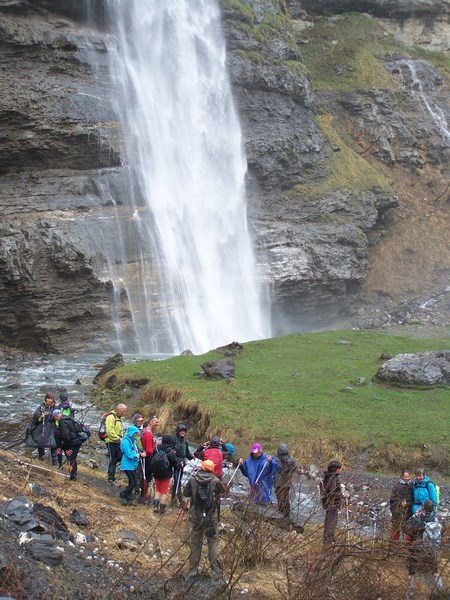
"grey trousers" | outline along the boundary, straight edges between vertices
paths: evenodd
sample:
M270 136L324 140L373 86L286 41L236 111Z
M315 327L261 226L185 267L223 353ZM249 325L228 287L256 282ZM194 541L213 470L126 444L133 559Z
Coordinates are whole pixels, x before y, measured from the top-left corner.
M219 541L217 533L217 529L218 523L215 517L212 527L206 528L200 528L191 520L190 545L189 567L192 572L197 569L201 559L201 555L204 535L206 536L208 547L208 558L212 570L216 572L221 572L222 570L221 566L218 560L219 552Z

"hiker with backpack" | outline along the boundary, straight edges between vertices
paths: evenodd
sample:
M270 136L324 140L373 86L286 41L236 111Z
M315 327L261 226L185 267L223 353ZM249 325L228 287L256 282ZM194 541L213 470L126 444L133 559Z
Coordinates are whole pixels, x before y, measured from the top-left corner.
M229 449L222 441L219 435L214 435L194 452L194 456L200 460L210 460L215 464L214 475L221 480L223 476L223 466L230 466L225 460L225 455L229 453ZM230 443L230 445L234 453L234 448Z
M278 509L285 517L290 518L290 510L291 512L290 499L292 482L292 478L295 473L300 474L305 474L302 468L297 466L294 458L290 455L288 446L281 442L278 447L277 457L279 465L274 477L274 487L278 505Z
M117 465L120 461L122 457L120 446L120 443L124 435L123 418L127 409L125 404L119 403L116 408L106 415L104 422L106 435L104 440L107 446L109 459L107 479L107 485L116 485L116 478L115 478Z
M183 493L185 497L191 499L191 504L189 516L189 523L191 527L190 538L189 572L187 578L196 577L201 557L201 553L204 535L206 537L208 548L208 559L214 576L222 578L222 569L218 560L219 552L218 527L218 508L221 495L226 492L226 488L214 474L215 464L210 460L205 460L197 473L190 478L186 485Z
M333 460L329 464L324 474L320 487L320 491L322 506L325 510L325 515L323 539L324 547L329 547L335 543L335 532L338 521L338 511L343 507L344 502L348 502L349 494L343 491L339 479L339 475L343 466L339 461Z
M79 434L79 429L74 419L70 416L64 415L60 409L55 409L52 413L52 419L59 424L58 425L60 436L60 442L62 450L67 458L67 462L69 474L69 479L73 481L77 480L77 457L83 441Z
M170 481L174 473L181 468L182 463L176 453L175 446L175 439L172 435L164 434L161 443L157 448L152 457L150 464L154 479L155 485L155 495L153 503L154 513L165 514L166 508L167 494L169 489Z
M426 500L432 500L434 504L434 508L437 508L438 502L437 489L425 472L423 468L416 468L416 477L412 485L413 493L413 499L412 514L414 515L422 506Z
M257 504L265 505L272 502L272 489L275 472L278 470L278 461L270 455L264 454L260 443L255 443L251 446L250 455L246 460L239 459L239 468L244 476L249 479L250 489L250 497L251 501Z
M408 469L403 469L399 480L395 485L392 490L390 498L390 509L392 517L391 527L391 541L397 541L400 539L400 535L407 520L412 516L413 492L410 473ZM409 536L405 534L405 541L410 541Z
M195 459L194 455L190 452L188 443L186 439L187 427L184 423L179 423L176 428L175 439L176 440L175 445L176 454L180 461L181 467L174 472L172 491L171 505L175 506L178 499L180 506L183 502L182 495L181 483L182 481L183 473L186 462Z
M60 403L55 407L61 411L63 416L68 416L74 418L76 410L72 408L71 403L66 392L61 392L59 396ZM60 469L62 469L63 459L62 443L62 439L60 434L59 423L57 420L53 420L54 429L53 429L56 445L56 451L57 463Z
M119 495L119 501L124 505L134 505L134 493L138 485L137 476L137 469L140 457L145 458L145 451L138 449L137 441L140 436L139 429L134 425L130 425L127 429L125 434L120 443L120 447L122 455L121 459L120 468L126 474L128 481L128 485Z
M405 524L404 531L411 538L411 542L408 546L407 569L408 567L408 591L407 598L415 598L414 587L414 575L423 575L433 592L439 592L443 588L443 583L438 571L438 554L442 536L442 526L435 514L433 500L428 499Z

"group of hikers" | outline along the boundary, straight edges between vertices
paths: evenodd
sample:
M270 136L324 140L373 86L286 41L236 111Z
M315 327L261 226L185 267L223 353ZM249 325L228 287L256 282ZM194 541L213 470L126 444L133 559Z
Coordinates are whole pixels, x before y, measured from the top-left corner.
M273 489L275 493L277 510L288 520L291 514L290 498L293 476L306 474L302 467L297 465L286 444L279 444L276 457L266 453L259 442L251 445L249 458L234 460L235 449L232 444L214 435L192 453L186 438L188 427L183 423L177 424L174 436L168 433L158 437L159 418L154 414L147 420L140 414L134 414L130 424L126 429L123 421L128 407L120 402L113 410L103 414L98 436L106 443L108 455L107 485L120 487L115 475L118 467L127 476L127 484L118 494L118 501L125 506L135 506L139 503L148 503L150 483L154 489L152 505L155 514L165 515L170 486L171 506L179 506L181 515L190 501L189 520L191 527L189 567L191 574L196 574L200 560L203 537L207 539L209 560L213 574L221 576L222 571L218 558L219 553L218 536L220 500L228 490L237 471L247 478L250 486L249 498L252 503L265 506L274 505ZM438 503L438 491L422 469L417 469L413 483L408 469L403 471L390 496L392 520L391 542L397 542L402 534L409 545L408 568L410 579L417 573L432 574L436 589L442 589L442 580L438 573L437 554L442 528L435 514ZM66 393L60 394L58 406L52 393L48 393L36 411L27 430L27 438L37 447L39 460L44 458L45 448L49 448L53 464L61 467L64 454L67 458L70 480L77 480L77 456L85 436L75 417ZM342 464L334 459L329 464L319 484L321 501L325 514L323 541L325 549L333 548L336 543L335 535L339 511L346 506L348 515L349 494L339 480ZM183 472L187 462L197 458L202 462L183 485ZM224 482L224 467L233 468L231 478Z

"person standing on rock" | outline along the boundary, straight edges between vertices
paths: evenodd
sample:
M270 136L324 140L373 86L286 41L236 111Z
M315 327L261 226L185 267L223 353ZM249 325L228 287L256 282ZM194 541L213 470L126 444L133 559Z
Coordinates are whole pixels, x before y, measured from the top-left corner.
M123 418L127 409L125 404L120 403L107 416L105 420L105 427L106 435L105 442L107 446L109 459L107 481L108 485L116 485L116 477L115 479L117 464L120 462L122 455L120 447L120 443L124 435Z
M264 505L272 502L272 489L275 472L278 470L278 461L270 455L264 454L260 443L255 443L251 446L250 457L244 460L241 458L239 461L239 468L244 476L248 478L250 485L250 498L254 503Z
M344 502L348 500L349 496L348 492L343 492L340 484L339 477L342 467L339 461L334 460L330 462L324 474L322 485L321 497L322 505L325 510L325 517L323 539L324 547L331 547L335 542L335 532L338 521L338 512L342 507Z
M278 447L277 458L279 465L274 478L274 487L278 505L278 509L285 517L290 518L290 513L291 509L290 504L290 498L292 483L292 478L295 473L302 474L304 473L303 469L297 466L294 458L290 455L288 446L281 442Z
M189 445L186 439L187 427L184 423L179 423L176 428L175 439L175 449L177 457L180 459L180 468L174 472L173 483L171 497L171 505L174 507L178 499L179 504L182 505L182 493L181 484L183 475L184 467L187 461L193 460L195 458L189 449Z
M390 509L392 517L391 541L397 541L400 539L400 535L407 520L412 516L413 494L411 480L411 476L409 470L403 469L399 480L395 485L392 490L390 498ZM405 541L410 541L410 537L405 533Z
M79 437L75 422L72 417L63 415L60 409L55 409L52 414L53 420L58 423L61 441L61 446L64 453L67 458L68 468L70 476L70 480L75 481L77 478L77 456L83 442Z
M58 465L57 452L52 420L52 413L55 407L54 393L48 392L45 397L43 402L35 411L31 425L32 436L38 450L38 456L39 460L43 460L45 455L45 449L49 447L53 465Z

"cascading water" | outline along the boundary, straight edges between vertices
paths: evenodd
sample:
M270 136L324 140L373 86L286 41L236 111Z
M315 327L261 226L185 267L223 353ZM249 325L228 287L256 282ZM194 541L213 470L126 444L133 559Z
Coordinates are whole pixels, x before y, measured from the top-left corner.
M117 33L109 46L110 68L116 87L115 107L124 132L129 183L126 196L117 202L118 214L122 210L121 232L116 235L116 254L113 278L126 289L140 352L177 353L188 348L198 353L235 340L243 341L270 336L268 311L264 310L255 274L256 266L247 224L244 180L246 168L239 122L234 106L225 61L226 55L217 0L148 0L107 0L111 22Z
M433 119L440 132L442 139L445 144L450 146L450 134L447 121L444 112L427 94L424 88L424 85L417 72L417 64L420 65L420 61L406 60L403 62L409 71L410 76L413 89L416 90L416 95Z

